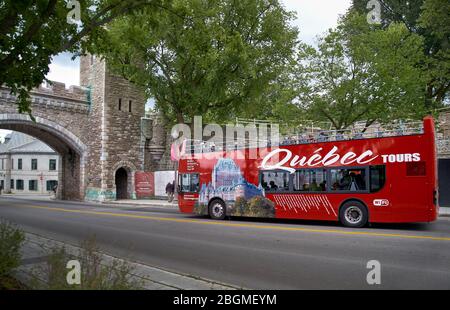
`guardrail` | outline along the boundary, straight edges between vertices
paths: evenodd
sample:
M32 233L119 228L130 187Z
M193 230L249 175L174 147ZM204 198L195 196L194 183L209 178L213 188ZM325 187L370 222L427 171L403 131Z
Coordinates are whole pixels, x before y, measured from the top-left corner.
M410 123L400 123L396 125L385 125L384 128L378 127L371 127L368 131L363 131L355 128L342 130L305 130L300 133L281 137L279 141L269 140L252 140L246 139L227 141L223 143L219 143L207 141L193 140L186 140L186 153L203 153L219 151L229 151L247 148L266 147L278 145L294 145L324 142L339 141L347 141L351 140L390 137L423 134L423 122L412 122Z

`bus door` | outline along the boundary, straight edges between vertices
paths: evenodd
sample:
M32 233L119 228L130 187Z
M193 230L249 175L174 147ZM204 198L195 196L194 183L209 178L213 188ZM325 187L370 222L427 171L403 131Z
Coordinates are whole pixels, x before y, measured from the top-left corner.
M199 189L200 185L199 178L199 173L179 173L178 180L178 195L179 205L182 212L192 212L197 201L199 197Z

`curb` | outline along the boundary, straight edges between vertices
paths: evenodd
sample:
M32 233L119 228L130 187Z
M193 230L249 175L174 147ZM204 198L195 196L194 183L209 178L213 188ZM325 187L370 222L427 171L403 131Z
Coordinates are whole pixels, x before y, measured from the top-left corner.
M439 210L439 217L450 217L450 207L440 207Z
M96 253L101 255L103 261L102 264L109 264L115 261L126 262L133 268L129 274L130 278L142 281L144 289L153 290L231 290L242 289L235 286L208 279L173 271L167 270L163 268L147 265L130 259L124 259L110 255L102 251ZM66 242L63 242L45 237L37 234L25 232L26 237L22 250L22 264L16 270L14 275L20 281L26 284L30 282L34 275L38 280L44 284L45 275L41 273L36 274L37 267L41 266L45 266L47 254L49 250L55 247L64 247L69 254L76 255L79 253L79 247Z
M178 205L177 204L173 204L162 202L157 201L153 202L138 202L140 201L132 202L125 202L111 201L109 202L104 202L101 204L110 205L115 205L126 206L128 205L144 207L148 206L149 207L164 207L174 209L178 209Z

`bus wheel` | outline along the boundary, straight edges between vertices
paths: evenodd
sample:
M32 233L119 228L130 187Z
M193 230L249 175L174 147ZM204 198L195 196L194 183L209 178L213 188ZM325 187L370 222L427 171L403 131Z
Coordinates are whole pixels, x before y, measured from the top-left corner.
M213 219L217 220L221 220L225 219L226 215L226 207L224 202L220 200L216 199L211 202L209 206L209 214L212 220Z
M348 201L342 205L340 209L339 216L340 221L344 226L351 227L355 227L357 228L362 227L367 224L368 218L368 213L367 209L364 204L358 201Z

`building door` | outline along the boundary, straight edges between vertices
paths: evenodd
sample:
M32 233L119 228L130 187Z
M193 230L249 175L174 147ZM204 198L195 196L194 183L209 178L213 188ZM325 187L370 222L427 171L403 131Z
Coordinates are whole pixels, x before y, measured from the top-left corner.
M117 200L122 199L128 199L128 175L127 171L123 168L119 168L116 172L115 176L116 194L116 198Z
M438 171L439 193L439 205L443 207L450 207L450 191L448 190L450 187L450 159L439 159L438 162Z

